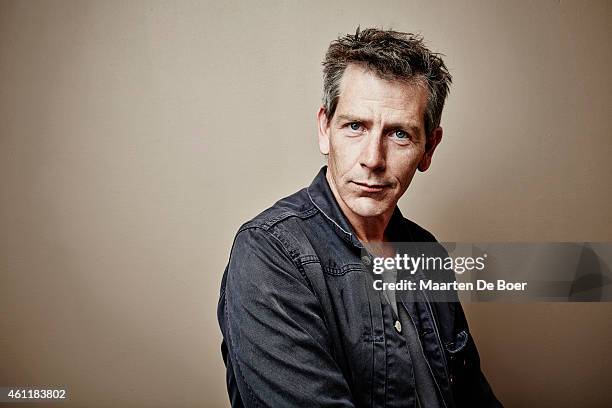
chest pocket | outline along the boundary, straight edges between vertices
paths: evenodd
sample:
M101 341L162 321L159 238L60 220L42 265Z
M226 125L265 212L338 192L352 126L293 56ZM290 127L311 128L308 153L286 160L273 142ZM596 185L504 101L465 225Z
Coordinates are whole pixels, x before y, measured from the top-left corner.
M372 295L369 291L367 275L360 264L347 264L340 267L322 267L326 277L330 300L334 311L337 324L351 347L358 347L360 343L376 341L377 337L374 332L375 322L378 317L376 311L373 307Z

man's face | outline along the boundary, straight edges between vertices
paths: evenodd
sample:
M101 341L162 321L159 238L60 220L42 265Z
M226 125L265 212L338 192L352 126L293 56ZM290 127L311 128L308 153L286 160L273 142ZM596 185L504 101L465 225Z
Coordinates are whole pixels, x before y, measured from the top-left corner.
M384 80L358 65L349 65L343 75L337 107L332 119L328 120L324 109L320 108L318 115L319 145L321 153L328 155L328 166L327 179L343 210L351 212L353 216L366 217L390 216L397 202L407 189L417 168L424 172L429 166L432 154L442 135L442 128L437 128L426 142L424 120L428 94L426 87L404 82Z

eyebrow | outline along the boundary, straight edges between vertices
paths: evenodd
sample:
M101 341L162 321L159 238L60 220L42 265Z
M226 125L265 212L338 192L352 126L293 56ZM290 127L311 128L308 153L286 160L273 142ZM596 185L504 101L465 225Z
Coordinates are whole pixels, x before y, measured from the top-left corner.
M398 122L391 122L385 125L386 128L394 128L392 129L399 128L409 130L418 134L419 130L420 130L419 126L411 122L404 122L406 123ZM338 114L337 117L339 121L358 122L368 122L367 120L361 119L358 115L350 114Z

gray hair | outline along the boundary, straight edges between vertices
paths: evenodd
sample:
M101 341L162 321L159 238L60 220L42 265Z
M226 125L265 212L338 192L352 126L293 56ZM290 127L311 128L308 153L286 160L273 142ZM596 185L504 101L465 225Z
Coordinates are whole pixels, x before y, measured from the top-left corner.
M362 30L358 27L354 35L349 34L339 38L331 43L328 49L323 62L324 85L323 92L323 103L328 121L332 118L335 112L339 97L341 80L346 67L351 63L362 65L368 69L374 71L381 79L407 81L426 84L428 91L428 102L425 116L425 128L426 136L430 136L432 131L439 126L444 105L452 81L452 77L441 58L442 54L431 52L424 44L422 37L409 33L370 28Z

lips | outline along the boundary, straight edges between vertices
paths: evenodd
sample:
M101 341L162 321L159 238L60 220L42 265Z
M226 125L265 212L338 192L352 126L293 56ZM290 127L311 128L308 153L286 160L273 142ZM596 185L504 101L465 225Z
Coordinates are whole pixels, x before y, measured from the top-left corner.
M382 192L385 188L389 187L389 184L377 183L368 183L353 181L353 183L359 187L359 189L365 192L371 193L375 193Z

